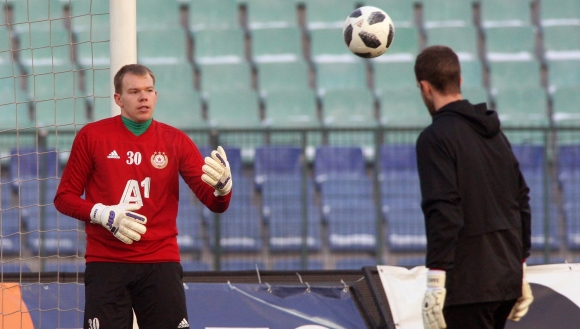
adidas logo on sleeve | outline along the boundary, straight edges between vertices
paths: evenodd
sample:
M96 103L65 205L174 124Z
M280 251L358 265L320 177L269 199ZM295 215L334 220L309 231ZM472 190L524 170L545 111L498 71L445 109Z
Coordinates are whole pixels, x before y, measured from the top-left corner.
M177 328L188 328L190 327L188 321L184 318L180 323Z
M107 157L107 158L112 159L120 159L120 157L117 153L116 150L113 150Z

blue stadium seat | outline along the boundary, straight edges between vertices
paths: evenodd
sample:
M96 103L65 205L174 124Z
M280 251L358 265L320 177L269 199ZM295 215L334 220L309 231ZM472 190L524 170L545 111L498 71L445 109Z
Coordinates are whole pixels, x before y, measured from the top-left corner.
M0 265L1 266L0 271L1 269L1 273L30 273L31 271L29 267L26 262L18 260L16 261L2 262Z
M308 178L306 182L306 191L303 190L303 176L294 175L293 176L271 177L264 181L261 187L262 201L262 209L266 220L268 220L270 212L270 208L275 207L292 207L301 206L304 200L303 198L306 197L308 203L312 203L313 191L312 183Z
M266 270L265 264L261 261L255 261L247 259L229 259L227 260L223 260L221 264L221 271L255 271L256 267L260 270Z
M302 173L302 150L300 147L292 146L265 146L256 148L254 163L254 180L258 189L260 189L262 184L271 177L301 177Z
M563 145L558 148L558 171L559 183L561 184L563 196L564 210L566 221L566 236L568 248L572 250L580 250L580 201L580 169L580 145L575 144L571 145Z
M397 266L407 267L410 268L418 266L425 266L425 257L423 256L421 257L404 257L400 258L397 262Z
M314 174L316 183L318 184L332 177L361 177L365 176L365 160L361 147L355 147L325 146L321 146L316 149L314 161Z
M17 149L12 149L10 153L10 159L9 168L10 176L12 181L31 179L59 177L62 170L57 153L54 149L43 151L39 151L38 149L29 147L24 147Z
M84 321L83 311L84 307L85 293L84 285L79 283L34 283L21 286L22 298L28 309L31 318L35 328L82 328Z
M201 251L202 245L202 214L198 204L191 202L182 202L180 201L178 209L177 225L178 231L177 241L181 252Z
M202 261L198 260L190 260L188 261L182 261L181 264L184 272L191 272L206 271L210 271L211 269L210 265Z
M347 177L343 178L339 177L331 177L320 183L320 195L323 208L330 207L358 207L362 204L366 204L369 200L373 200L373 180L365 176L360 177Z
M79 273L83 273L85 270L85 261L80 261L82 262L71 260L66 259L62 258L64 259L59 259L55 262L47 262L41 272L60 272Z
M285 258L276 261L273 263L272 270L289 271L304 270L324 270L324 265L322 261L318 260L308 259L306 262L305 266L307 267L303 268L302 260L299 258Z
M370 199L365 202L361 202L345 207L326 207L324 215L328 226L328 239L330 249L334 251L367 251L372 252L376 250L377 218L376 207Z
M12 208L8 209L2 209L0 212L0 222L1 226L0 237L1 237L0 246L2 251L1 255L19 255L25 243L23 240L21 226L21 210L17 208Z
M222 252L255 252L260 251L262 247L261 232L261 221L259 209L254 205L244 202L236 202L234 197L226 213L220 214L220 244ZM205 223L208 227L208 233L210 245L214 251L216 246L215 233L216 222L215 215L205 208L203 211Z
M304 236L302 232L303 218L303 209L300 204L285 206L273 206L269 208L269 221L270 241L269 239L270 250L274 252L281 252L298 251L302 250ZM307 211L307 231L306 242L308 251L316 251L320 249L321 245L321 238L320 234L321 230L320 215L320 211L318 207L310 205Z
M359 270L363 267L368 266L374 266L378 265L375 258L367 257L359 257L355 258L349 258L341 259L337 260L336 265L336 269L341 270Z

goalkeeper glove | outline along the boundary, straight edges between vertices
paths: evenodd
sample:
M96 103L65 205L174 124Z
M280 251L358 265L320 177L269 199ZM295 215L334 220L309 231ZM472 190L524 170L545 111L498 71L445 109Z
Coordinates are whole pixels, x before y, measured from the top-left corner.
M526 264L524 262L523 267L522 295L522 296L518 298L510 313L508 317L509 320L517 322L528 312L530 306L534 299L530 285L526 278L525 271L526 273Z
M211 157L205 157L205 163L202 168L204 174L201 176L202 180L215 189L214 195L219 196L224 196L231 192L232 186L232 181L229 162L228 162L226 154L224 150L220 145L217 149L211 152Z
M447 328L447 326L443 314L443 310L446 293L445 283L446 277L446 272L441 270L429 270L427 274L427 289L424 297L422 311L424 327L426 329L438 329Z
M133 210L138 210L142 206L135 204L107 206L100 203L96 203L91 210L90 219L91 223L101 224L105 228L113 233L113 235L126 244L131 244L135 241L139 241L141 237L146 231L145 225L147 221L146 217L137 213L133 212Z

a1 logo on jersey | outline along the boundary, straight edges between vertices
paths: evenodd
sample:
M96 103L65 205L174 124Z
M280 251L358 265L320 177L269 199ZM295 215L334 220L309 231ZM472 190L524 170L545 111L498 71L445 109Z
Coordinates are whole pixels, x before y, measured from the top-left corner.
M168 163L168 158L165 152L154 152L152 156L151 157L151 162L154 167L158 169L162 169L166 167Z

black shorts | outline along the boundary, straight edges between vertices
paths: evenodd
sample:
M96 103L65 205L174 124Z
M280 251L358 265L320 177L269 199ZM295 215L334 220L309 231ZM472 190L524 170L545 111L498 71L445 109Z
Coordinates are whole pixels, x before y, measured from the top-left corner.
M121 329L133 329L133 309L137 318L139 329L156 328L189 328L185 296L183 284L183 271L181 265L175 262L167 263L136 264L126 263L92 262L86 264L85 277L85 302L84 329L106 329L110 328Z

